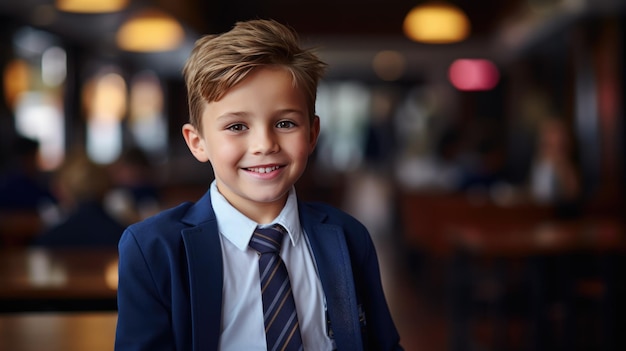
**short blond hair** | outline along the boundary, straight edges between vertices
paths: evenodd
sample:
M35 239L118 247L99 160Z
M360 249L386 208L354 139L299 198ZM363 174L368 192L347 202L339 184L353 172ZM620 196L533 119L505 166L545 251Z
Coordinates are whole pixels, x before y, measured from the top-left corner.
M300 48L298 34L291 28L272 20L257 19L238 23L230 31L217 35L206 35L196 41L195 45L183 69L188 95L190 122L196 129L201 130L201 119L204 103L218 101L233 87L243 80L255 68L266 66L280 66L288 70L293 76L294 85L303 90L308 106L308 111L311 122L315 114L315 103L318 83L324 73L326 66L311 49Z

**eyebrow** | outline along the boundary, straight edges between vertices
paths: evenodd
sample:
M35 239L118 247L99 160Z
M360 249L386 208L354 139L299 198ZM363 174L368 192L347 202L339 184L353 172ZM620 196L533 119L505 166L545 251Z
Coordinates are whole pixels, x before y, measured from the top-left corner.
M287 114L296 114L306 117L306 111L304 111L297 109L291 108L288 108L284 109L276 111L276 115L281 116Z
M239 118L245 118L249 116L249 113L241 111L239 112L227 112L221 115L216 118L217 121L228 119Z
M221 115L217 117L217 121L228 119L249 118L252 114L248 112L242 111L235 111L231 112L226 112ZM306 118L307 112L302 110L293 108L286 108L284 109L275 111L275 115L282 116L282 115L294 113Z

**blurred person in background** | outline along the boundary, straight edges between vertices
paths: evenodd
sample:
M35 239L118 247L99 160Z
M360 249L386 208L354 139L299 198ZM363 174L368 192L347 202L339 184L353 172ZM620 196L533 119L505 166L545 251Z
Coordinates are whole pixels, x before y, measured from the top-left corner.
M18 137L12 145L12 152L14 159L8 166L6 171L0 177L0 210L20 210L39 211L42 207L55 202L54 196L49 190L47 180L38 167L39 143L35 140L23 137Z
M38 164L39 150L39 143L35 140L23 137L17 137L11 144L7 163L0 175L0 240L0 245L19 245L26 244L50 219L50 209L56 208L56 200L49 188L48 180L45 173L41 171Z
M579 205L581 193L580 177L576 167L572 142L572 138L569 133L565 122L559 118L551 117L542 121L539 126L537 147L530 175L530 190L532 198L538 203L555 206L556 215L560 217L572 217L579 213Z
M132 224L155 214L159 212L161 208L159 189L156 180L154 176L155 172L153 164L148 156L144 151L137 147L130 147L122 153L120 157L109 167L109 174L111 175L113 183L113 188L106 199L107 207L113 211L118 219L125 224Z
M32 243L37 246L54 247L96 247L105 246L116 247L125 226L112 216L104 205L104 199L110 190L112 184L109 175L104 167L93 163L84 152L75 152L70 154L52 178L52 189L58 198L61 216L60 220L42 233Z

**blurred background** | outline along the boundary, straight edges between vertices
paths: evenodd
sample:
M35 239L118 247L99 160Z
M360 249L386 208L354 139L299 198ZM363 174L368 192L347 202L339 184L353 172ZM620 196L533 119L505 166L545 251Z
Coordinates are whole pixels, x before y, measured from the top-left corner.
M297 186L300 199L326 201L354 215L370 229L378 250L385 290L406 350L618 350L626 346L619 327L624 323L625 207L624 39L625 3L620 0L374 0L356 1L212 0L0 0L0 321L0 350L111 350L115 324L116 244L123 227L183 201L194 201L206 191L212 178L210 166L198 163L189 152L179 131L188 118L186 95L181 70L196 38L229 30L239 20L270 17L295 28L305 47L314 47L330 67L319 88L316 108L322 122L322 134L308 169Z

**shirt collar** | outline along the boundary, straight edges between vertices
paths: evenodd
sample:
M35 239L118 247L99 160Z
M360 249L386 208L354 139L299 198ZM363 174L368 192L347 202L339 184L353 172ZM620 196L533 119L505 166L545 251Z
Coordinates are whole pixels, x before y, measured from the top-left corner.
M259 224L244 215L230 204L217 188L216 181L213 181L210 188L210 194L214 212L217 219L218 229L220 233L242 251L246 250L253 233ZM294 186L289 191L287 200L285 205L279 214L270 224L261 226L266 227L275 224L279 224L284 227L288 234L291 242L294 247L300 239L302 233L298 210L296 193Z

